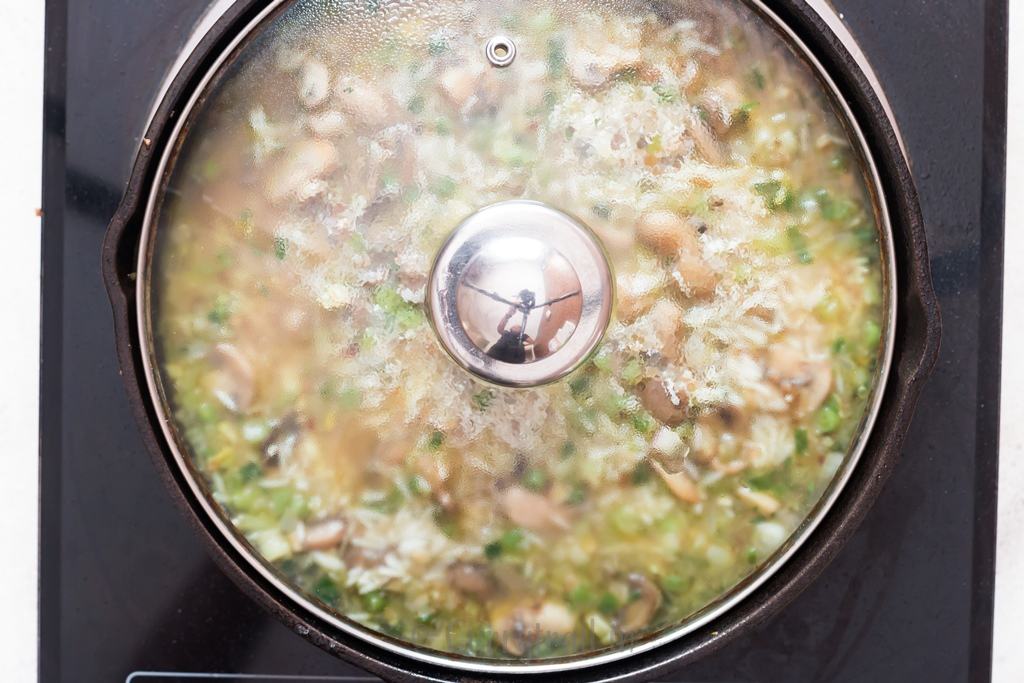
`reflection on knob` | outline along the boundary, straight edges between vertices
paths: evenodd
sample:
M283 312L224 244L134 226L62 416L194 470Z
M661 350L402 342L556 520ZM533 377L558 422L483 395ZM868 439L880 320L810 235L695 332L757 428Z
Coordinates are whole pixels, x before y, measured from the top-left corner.
M512 201L486 207L460 224L439 253L430 279L429 294L432 321L443 345L456 361L482 378L509 386L529 386L551 381L571 372L593 349L607 327L611 305L611 274L599 242L585 226L566 214L536 202Z

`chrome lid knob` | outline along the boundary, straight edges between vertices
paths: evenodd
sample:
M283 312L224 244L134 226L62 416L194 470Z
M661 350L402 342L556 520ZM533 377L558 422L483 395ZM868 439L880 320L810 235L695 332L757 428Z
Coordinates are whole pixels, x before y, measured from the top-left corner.
M587 227L569 215L539 202L515 200L493 204L471 215L455 229L437 256L429 279L427 298L431 321L442 345L457 363L483 379L503 386L526 387L552 382L568 374L585 360L603 336L612 313L613 287L611 272L600 242Z

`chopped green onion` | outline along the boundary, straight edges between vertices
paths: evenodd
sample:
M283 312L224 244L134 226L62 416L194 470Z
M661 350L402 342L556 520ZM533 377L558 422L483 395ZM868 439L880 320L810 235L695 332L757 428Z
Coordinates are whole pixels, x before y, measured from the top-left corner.
M625 365L622 370L621 375L622 380L628 385L634 385L642 379L643 373L643 366L639 359L631 358Z
M873 350L879 343L881 339L881 328L877 322L873 320L869 320L864 324L863 339L864 343L868 348Z
M494 541L484 545L484 554L487 559L495 559L501 555L504 549L500 541Z
M766 79L762 71L758 67L754 67L750 73L750 79L752 83L757 90L764 90L766 83Z
M457 190L457 185L454 179L448 176L442 176L441 178L437 179L432 189L435 195L442 199L449 199L453 197Z
M341 591L335 582L326 576L319 579L313 588L314 594L324 603L332 606L336 605L341 596Z
M826 434L834 431L840 426L840 414L838 401L833 394L819 410L817 416L817 428L820 433Z
M279 260L284 260L288 254L289 243L287 239L279 236L274 238L274 251L275 257Z
M813 258L807 247L807 241L805 236L796 225L787 228L786 233L787 240L791 249L795 254L798 262L805 265L813 262Z
M487 388L477 393L472 396L472 401L474 405L478 410L483 411L487 409L491 404L496 396L496 392L492 389Z
M593 593L590 587L584 583L580 583L571 590L567 597L569 602L573 607L581 608L591 605L594 599Z
M585 484L577 482L572 487L566 499L566 504L573 506L580 505L586 500L587 494L587 488Z
M797 454L803 454L807 452L809 444L809 439L807 429L799 428L795 430L794 436L795 448Z
M543 490L547 487L548 481L548 476L542 469L530 467L523 473L522 482L527 489L538 492Z
M638 463L631 472L630 479L633 485L642 485L648 483L652 477L652 470L649 464L645 460Z
M762 197L767 208L772 211L781 211L779 210L791 211L795 205L795 197L791 191L784 185L781 182L773 180L754 184L753 190Z
M367 612L374 614L382 612L388 604L388 596L382 591L378 590L367 593L362 596L362 603Z
M611 615L618 611L620 604L618 599L611 592L605 592L598 601L597 606L599 611L607 615Z

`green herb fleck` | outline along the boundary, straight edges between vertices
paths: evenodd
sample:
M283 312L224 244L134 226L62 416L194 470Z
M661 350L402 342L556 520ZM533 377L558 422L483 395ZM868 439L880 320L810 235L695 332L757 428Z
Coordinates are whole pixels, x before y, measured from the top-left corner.
M796 453L801 455L807 452L809 444L809 439L807 429L799 428L794 431L794 444Z
M661 582L662 587L666 592L673 593L678 593L687 588L690 582L685 578L677 574L671 574L664 577Z
M628 385L635 385L643 378L643 365L639 359L631 358L625 365L622 370L621 375L622 380Z
M377 590L362 595L362 603L367 612L374 614L382 612L388 604L388 596L382 591Z
M314 594L324 603L332 606L336 605L341 596L341 593L337 585L328 577L322 577L315 584L313 590Z
M806 237L798 227L794 225L787 228L786 233L787 241L791 250L795 255L798 262L805 265L813 262L813 258L808 249Z
M881 339L881 328L877 322L873 320L868 320L864 325L863 336L863 340L868 349L874 350L878 345Z
M676 101L677 97L676 92L661 83L658 83L652 86L652 90L658 95L659 99L662 103L672 103Z
M408 488L413 494L423 496L429 494L432 489L426 479L422 475L414 474L409 477L408 484Z
M424 110L425 104L425 98L421 95L413 96L408 103L407 107L410 112L414 114L419 114Z
M764 201L767 208L772 211L792 211L795 205L795 198L792 192L781 182L772 180L758 183L753 186L754 191L761 196Z
M279 260L284 260L287 255L289 247L289 242L286 238L278 236L274 238L274 255Z
M197 406L196 411L197 416L200 421L205 424L210 424L218 419L218 415L217 411L213 405L207 402L203 402Z
M262 467L257 463L253 462L249 462L242 467L239 472L242 482L248 483L257 479L262 473Z
M599 611L606 615L611 615L617 612L620 606L619 600L610 592L605 592L598 601L597 606Z
M758 67L754 67L750 73L750 79L752 83L757 90L764 90L766 83L766 79L762 71Z
M230 298L224 295L218 295L215 300L212 308L208 313L207 317L210 322L221 326L227 323L231 315L231 302Z
M584 608L593 604L594 598L593 593L589 585L583 583L579 583L568 593L567 597L570 604L578 609Z
M641 434L648 435L654 431L657 425L653 417L645 411L638 411L631 416L631 423L634 429Z
M537 492L544 490L548 484L548 476L542 469L530 467L523 473L522 482L527 489Z
M561 75L564 70L566 62L566 57L564 40L560 37L555 37L548 40L547 63L550 77L557 77Z
M445 52L449 49L449 45L447 37L441 34L435 34L428 40L428 53L432 56L437 56Z
M835 395L832 395L818 411L816 421L818 432L824 434L830 433L836 430L840 424L840 415L839 402Z
M475 408L481 411L486 410L491 405L497 394L496 394L495 390L488 388L477 393L472 396L472 401Z
M642 485L651 481L653 472L646 460L642 460L633 469L630 475L630 480L633 485Z
M448 176L443 176L437 180L432 189L437 196L442 199L450 199L456 194L457 186L455 180Z
M591 377L586 374L580 374L569 382L570 391L574 397L580 397L580 396L588 393L591 385Z
M504 549L499 539L485 545L483 550L486 558L492 560L497 558L502 554Z
M572 487L566 499L566 503L571 506L576 506L582 504L586 499L588 491L586 485L581 482L576 482Z
M836 222L840 222L853 216L856 212L858 208L854 202L846 199L828 200L821 205L821 212L823 217L830 221Z
M365 507L384 514L393 514L401 507L405 497L401 490L397 486L393 486L385 496L379 499L370 501L365 503Z

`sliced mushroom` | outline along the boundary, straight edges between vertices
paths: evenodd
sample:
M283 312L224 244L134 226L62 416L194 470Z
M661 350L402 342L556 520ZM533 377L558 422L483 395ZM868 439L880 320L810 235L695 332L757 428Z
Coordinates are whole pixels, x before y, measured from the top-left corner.
M718 439L716 431L701 418L695 426L693 436L690 443L691 447L690 453L697 462L703 465L707 465L712 463L716 459L718 451Z
M480 600L487 599L495 593L497 586L496 579L486 564L466 561L457 561L449 566L446 572L446 576L450 584L458 591L470 597Z
M333 517L321 520L305 526L299 537L300 546L303 551L326 550L337 547L346 539L349 528L348 524L340 518Z
M781 504L778 500L766 493L755 491L745 486L739 486L736 490L737 497L747 504L753 507L766 517L773 515L781 508Z
M350 544L345 551L343 558L347 567L369 568L379 566L384 562L388 551L385 549L369 548Z
M630 323L649 310L656 300L658 290L663 282L660 278L653 277L649 274L644 273L617 277L617 314L619 319L626 323Z
M308 109L314 108L324 102L330 93L330 76L327 66L315 59L310 59L303 63L299 76L299 86L298 91L301 102Z
M373 449L373 463L378 463L385 468L392 468L401 464L411 450L410 441L404 438L396 438L378 442Z
M566 507L550 500L545 496L518 486L511 486L499 494L499 500L503 513L516 525L540 533L556 533L570 529L570 514Z
M648 315L651 320L654 333L659 345L659 350L664 357L676 360L682 351L680 339L682 324L682 309L669 299L662 298L655 303Z
M291 147L287 157L279 166L268 182L268 193L272 201L279 202L289 197L297 197L303 199L309 196L312 184L335 169L338 162L338 153L333 144L323 139L309 139L296 143Z
M275 63L278 68L285 72L293 72L299 69L302 65L307 55L306 51L293 47L286 47L279 50L275 57Z
M630 253L635 246L635 236L633 230L602 221L592 223L591 227L600 239L604 247L611 253L626 254Z
M581 46L571 50L568 61L569 78L579 87L588 90L596 90L602 88L616 75L632 68L639 68L642 62L639 49L632 47L625 47L612 43L601 43L599 50Z
M723 136L744 119L742 107L745 99L735 81L725 80L703 91L698 99L698 103L702 106L707 115L709 125L718 136Z
M830 393L832 385L832 372L830 363L826 360L806 360L804 354L794 347L776 345L771 348L765 363L765 377L775 383L786 393L797 398L793 403L797 416L807 415L820 407Z
M638 386L638 396L642 404L657 420L673 428L683 423L688 418L689 398L681 387L674 386L670 387L661 378L649 378L642 381Z
M493 70L485 69L478 65L450 67L440 77L441 92L453 108L463 114L480 112L493 105L498 94L499 84L495 77Z
M644 213L637 222L637 237L641 244L663 256L675 256L681 251L699 253L698 228L700 223L691 217L684 217L668 210L658 210Z
M438 504L446 511L451 512L457 508L456 502L451 494L449 483L451 470L439 454L427 454L418 458L416 462L416 470L430 486L432 495Z
M546 636L570 634L575 627L576 617L563 603L548 600L523 603L508 603L500 604L491 611L491 624L495 639L504 650L513 656L522 656L538 641Z
M619 612L618 619L618 628L620 632L627 635L637 632L649 625L662 603L662 594L659 588L642 574L634 573L628 577L631 592L636 594L635 599L623 606Z
M831 366L826 360L815 364L810 370L811 380L801 393L797 406L797 414L801 416L809 414L817 410L825 401L831 392L833 380Z
M254 371L248 359L232 344L222 343L216 345L207 356L212 369L206 380L207 387L222 404L233 412L244 412L250 407L255 391Z
M667 427L663 426L657 431L652 439L651 444L652 450L660 456L666 458L671 458L679 454L682 450L684 446L682 439L676 432Z
M676 278L681 291L686 295L693 298L702 299L710 297L715 293L719 279L718 274L711 268L698 251L681 251L676 260L673 274Z
M296 413L289 413L275 425L262 445L262 452L265 463L270 466L279 466L290 458L301 435L302 429L302 423Z
M310 130L316 135L323 138L338 136L349 131L350 127L347 117L342 113L338 111L326 111L310 117L307 123Z
M378 86L361 78L352 76L344 76L338 80L334 90L334 97L340 109L351 116L364 126L368 128L380 128L388 123L391 110L388 98L383 94Z
M725 159L725 152L722 145L709 125L694 115L687 129L688 136L693 140L696 151L703 160L712 165L721 165Z
M665 470L663 466L654 459L649 459L650 465L664 482L674 496L685 503L696 504L702 499L701 493L695 481L683 470L671 473Z

